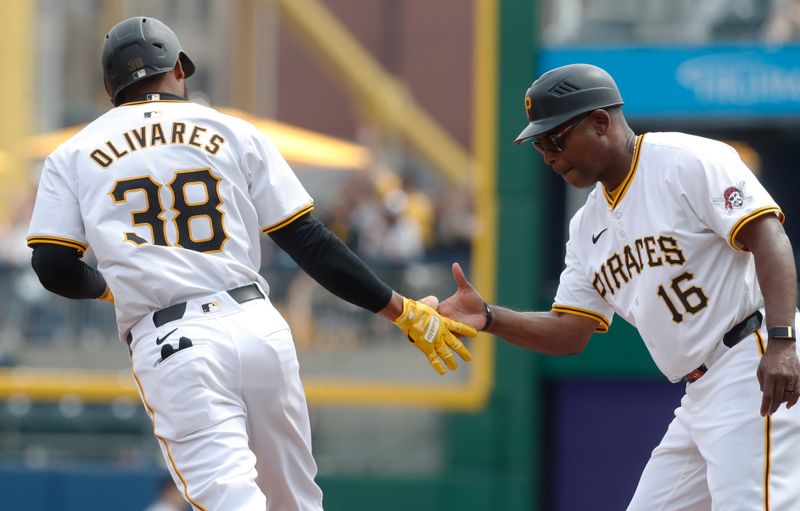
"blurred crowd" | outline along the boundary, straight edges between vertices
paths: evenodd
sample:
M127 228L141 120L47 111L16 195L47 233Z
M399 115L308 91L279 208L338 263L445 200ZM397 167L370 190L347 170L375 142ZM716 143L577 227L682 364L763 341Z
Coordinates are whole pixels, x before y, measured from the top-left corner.
M800 0L672 0L668 2L661 0L548 0L542 3L542 43L551 46L594 43L655 44L667 43L690 44L704 44L759 41L769 44L785 44L795 42L800 36Z
M370 168L348 173L334 180L335 185L318 196L312 191L312 196L319 200L314 215L342 240L391 286L413 295L442 294L441 287L449 284L449 264L453 261L468 262L476 224L472 188L467 185L456 186L436 184L430 174L397 173L382 163L373 163ZM270 283L272 298L291 326L296 345L301 352L309 349L338 350L351 348L368 341L373 344L387 335L386 324L357 307L333 299L305 273L294 269L294 263L267 238L262 237L263 273Z
M468 253L475 226L471 188L464 186L438 193L421 187L413 176L397 177L385 175L376 180L363 174L356 174L343 181L338 200L329 208L318 213L320 219L355 252L371 265L399 265L424 259L436 259L456 255L463 256Z
M800 38L800 0L775 0L773 4L768 17L764 26L762 34L765 41L772 44L783 44L796 41Z

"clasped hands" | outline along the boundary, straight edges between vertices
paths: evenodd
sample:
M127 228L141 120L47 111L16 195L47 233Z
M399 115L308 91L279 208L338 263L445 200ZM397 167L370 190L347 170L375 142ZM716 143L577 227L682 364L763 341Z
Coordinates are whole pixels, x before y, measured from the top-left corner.
M451 349L455 351L465 361L471 360L472 356L470 352L457 336L475 337L478 333L476 329L468 325L443 316L434 309L439 305L435 297L427 297L418 301L403 298L403 312L392 322L405 333L414 346L424 353L433 369L442 376L448 369L455 371L458 365Z

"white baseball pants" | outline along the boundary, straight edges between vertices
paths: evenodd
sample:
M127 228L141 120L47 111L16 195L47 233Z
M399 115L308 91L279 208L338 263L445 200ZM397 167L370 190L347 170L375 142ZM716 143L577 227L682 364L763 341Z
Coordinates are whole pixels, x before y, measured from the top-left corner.
M762 395L756 375L762 349L766 347L766 331L763 325L760 331L749 336L722 355L699 380L687 385L686 392L665 435L646 466L627 511L800 511L800 406L787 410L784 404L771 418L760 417Z
M150 417L167 466L184 498L198 511L322 511L322 493L314 480L317 468L312 456L309 418L294 345L288 325L267 299L258 299L239 304L226 293L220 293L189 301L182 318L156 328L150 314L133 326L131 347L132 368L142 401ZM173 346L162 351L165 344Z

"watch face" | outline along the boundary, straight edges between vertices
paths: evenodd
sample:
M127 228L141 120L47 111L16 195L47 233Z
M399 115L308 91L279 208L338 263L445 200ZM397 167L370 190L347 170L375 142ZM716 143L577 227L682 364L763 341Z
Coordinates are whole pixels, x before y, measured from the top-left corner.
M768 338L775 338L790 339L795 340L795 333L793 327L784 326L786 327L775 327L768 329Z

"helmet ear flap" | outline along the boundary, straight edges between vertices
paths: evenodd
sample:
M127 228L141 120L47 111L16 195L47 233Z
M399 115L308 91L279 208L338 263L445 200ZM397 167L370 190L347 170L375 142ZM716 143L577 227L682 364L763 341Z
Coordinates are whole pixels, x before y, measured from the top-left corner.
M181 51L179 55L179 60L183 68L186 79L187 78L193 75L196 69L195 65L191 59L185 53Z

